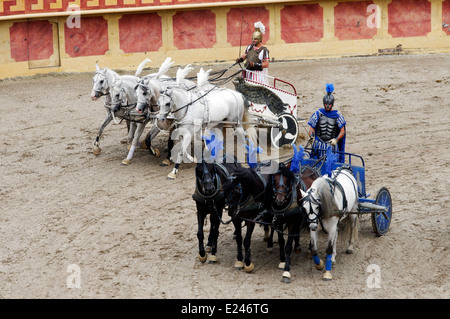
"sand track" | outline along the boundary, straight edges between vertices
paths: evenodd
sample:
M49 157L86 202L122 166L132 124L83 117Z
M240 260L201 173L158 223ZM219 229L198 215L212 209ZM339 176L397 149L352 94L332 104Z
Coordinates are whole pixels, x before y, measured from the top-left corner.
M300 96L299 117L308 118L321 103L326 82L335 84L336 107L344 114L348 123L347 151L362 155L366 162L366 188L374 197L379 187L388 187L393 199L393 220L388 234L378 238L373 234L369 215L361 217L360 236L353 255L345 255L344 239L339 237L337 263L333 269L333 282L323 282L307 252L308 233L301 237L302 253L293 256L291 285L280 283L282 271L278 269L278 245L270 255L266 253L261 228L256 228L252 247L255 269L252 274L234 270L235 252L231 225L221 227L218 250L219 264L201 264L197 259L196 219L194 202L191 197L194 184L192 164L183 165L176 181L165 180L171 168L160 168L160 161L143 150L136 151L130 167L119 165L127 152L126 145L119 142L126 136L125 124L108 126L101 141L102 153L97 157L92 154L94 140L104 116L103 101L90 101L92 74L48 75L4 80L0 82L1 107L0 180L0 298L358 298L449 298L449 213L450 146L449 131L450 109L448 105L450 55L393 56L272 63L269 72L294 84ZM381 272L381 289L369 288L367 267L372 264L379 265ZM77 264L81 272L81 288L67 288L68 275L67 266ZM156 138L156 145L164 150L167 136L163 133ZM325 250L325 236L321 235L321 251Z

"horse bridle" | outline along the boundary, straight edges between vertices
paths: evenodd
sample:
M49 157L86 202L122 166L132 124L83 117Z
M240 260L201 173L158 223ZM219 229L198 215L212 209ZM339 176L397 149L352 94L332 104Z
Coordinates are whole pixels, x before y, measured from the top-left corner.
M217 173L213 167L214 172L212 174L204 165L202 177L197 176L197 187L198 189L201 183L201 196L208 200L210 199L214 199L218 193L219 193L220 189L219 181L220 179ZM208 183L214 185L214 189L215 189L214 193L210 195L206 195L206 193L205 189L203 185L207 184ZM205 178L206 175L206 180Z
M239 213L239 205L242 201L244 197L242 184L240 183L242 182L238 181L236 186L233 186L232 191L231 189L231 194L234 192L239 194L239 198L237 201L233 200L229 200L228 197L225 197L225 200L229 208L236 207L237 207L236 212L236 214ZM237 179L237 177L232 175L227 178L231 181L232 185L236 185L234 183Z
M305 203L307 201L309 204L309 209L310 207L309 213L307 216L307 222L310 223L316 223L321 220L322 212L322 207L320 199L317 199L313 197L311 193L315 189L309 189L307 192L307 196L306 196L302 199ZM312 203L313 203L318 206L318 212L316 213L312 208ZM308 216L311 215L316 216L312 219Z
M279 171L273 175L272 176L273 195L273 199L275 199L277 194L283 194L286 201L289 197L290 197L294 188L292 185L285 185L284 182L284 174L280 171ZM276 175L280 174L280 185L279 183L277 187L273 186L275 185L275 181L274 180ZM279 190L279 188L283 187L283 185L286 189L284 190Z
M174 111L171 111L171 108L174 102L172 96L167 93L167 92L169 88L165 88L167 89L160 91L160 94L168 98L170 102L166 103L165 104L166 107L168 103L169 104L168 111L164 113L161 112L161 108L159 114L166 117L170 112L175 113L181 109L181 108L178 109Z
M121 107L127 107L128 105L128 100L126 97L127 96L124 88L120 88L119 95L119 99L118 97L119 102L118 103L114 103L114 101L115 97L112 97L111 105L115 110L116 106L118 111ZM123 98L123 94L125 97L126 98Z
M104 78L104 80L102 80L106 83L106 87L105 92L97 90L93 90L94 92L99 94L99 97L104 96L109 94L109 86L108 81L106 77L102 72L103 69L102 69L98 71L97 70L94 76L98 74L103 76Z

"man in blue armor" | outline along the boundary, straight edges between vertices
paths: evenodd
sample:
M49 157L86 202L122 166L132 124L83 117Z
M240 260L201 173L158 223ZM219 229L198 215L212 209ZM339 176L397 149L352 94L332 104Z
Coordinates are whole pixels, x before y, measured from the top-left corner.
M345 130L346 122L344 116L337 110L332 110L334 103L334 95L332 94L334 90L333 84L326 84L326 93L323 99L324 108L318 109L311 117L308 122L310 129L309 133L312 143L312 149L311 158L319 158L325 154L327 148L331 146L334 151L345 152L346 128ZM345 154L339 154L339 162L345 162Z

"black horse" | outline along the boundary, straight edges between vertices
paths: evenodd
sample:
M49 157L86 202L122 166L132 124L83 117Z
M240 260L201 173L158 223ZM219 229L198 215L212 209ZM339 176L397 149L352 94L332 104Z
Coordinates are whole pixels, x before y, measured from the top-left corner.
M192 196L196 203L198 226L197 236L199 245L199 260L204 263L207 259L210 263L214 263L218 260L216 256L217 250L217 245L219 233L219 228L222 221L222 215L225 204L225 200L223 188L224 183L233 172L242 166L235 160L227 162L225 156L223 163L208 163L204 160L197 164L195 171L196 181L196 186L194 194ZM204 245L204 234L203 229L207 215L210 215L210 231L206 247ZM210 255L207 257L207 251L210 251Z
M290 283L290 272L291 256L293 243L295 240L295 246L294 248L296 252L300 251L300 246L299 241L301 229L306 225L306 217L302 208L302 195L300 190L306 191L311 186L312 182L320 176L319 172L309 167L303 167L300 174L294 174L290 169L290 163L286 164L280 164L278 171L270 176L265 190L265 208L268 213L265 218L268 222L271 219L272 226L278 233L280 252L280 269L284 265L283 282ZM270 237L268 246L273 245L272 233ZM287 228L287 241L285 242L283 235Z
M225 198L233 224L235 228L235 236L237 247L237 260L234 266L239 269L243 268L246 272L250 272L254 269L254 265L251 260L251 237L257 222L263 220L264 210L264 202L265 186L267 182L268 175L261 175L252 168L240 167L233 172L226 183L223 186ZM243 222L246 227L246 232L245 237L243 240L241 230ZM243 254L242 247L243 243L245 254Z

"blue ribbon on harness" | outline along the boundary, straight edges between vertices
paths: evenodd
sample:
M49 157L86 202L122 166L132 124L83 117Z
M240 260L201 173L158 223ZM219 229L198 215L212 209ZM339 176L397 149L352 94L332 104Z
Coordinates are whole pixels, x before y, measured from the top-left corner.
M299 174L300 173L301 165L302 157L303 159L304 149L302 145L300 145L297 150L296 144L292 143L294 151L294 155L291 162L290 171L295 174Z
M249 139L245 139L248 141L249 145L243 145L246 147L247 151L246 157L249 167L253 168L254 170L257 166L257 154L261 154L263 150L261 149L263 148L257 147L255 148L253 144Z

